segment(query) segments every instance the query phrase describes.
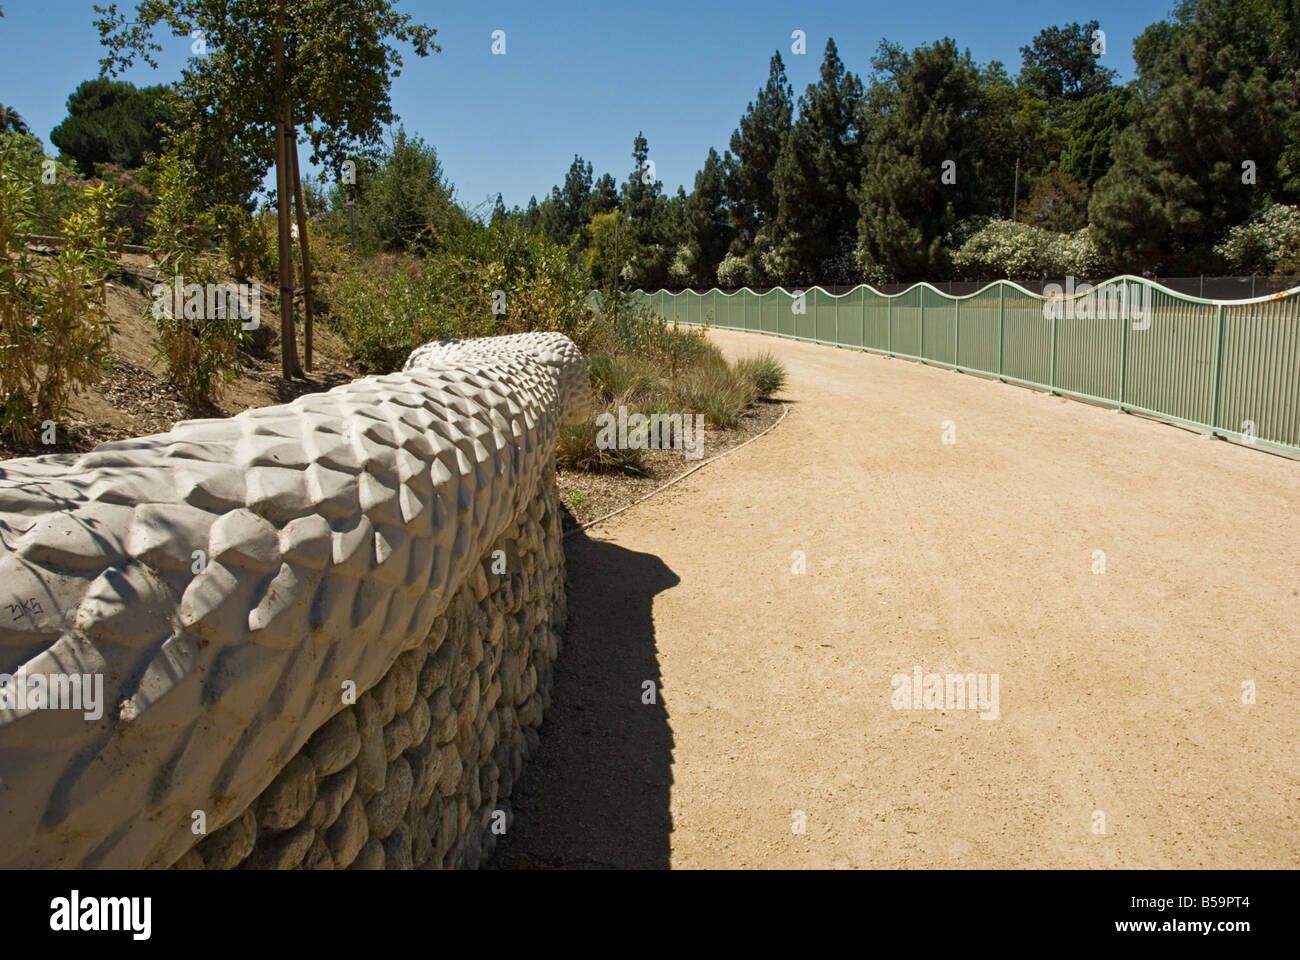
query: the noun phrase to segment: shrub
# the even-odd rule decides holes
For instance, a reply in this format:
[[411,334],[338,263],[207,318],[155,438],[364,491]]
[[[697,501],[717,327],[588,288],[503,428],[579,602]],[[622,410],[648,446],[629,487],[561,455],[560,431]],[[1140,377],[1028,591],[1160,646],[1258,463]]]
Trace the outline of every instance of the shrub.
[[1024,279],[1038,276],[1049,267],[1048,233],[1038,228],[1014,221],[1003,220],[992,222],[971,236],[958,250],[953,259],[954,268],[967,277],[1003,277],[1011,279]]
[[736,367],[739,374],[747,378],[751,384],[757,397],[765,399],[770,397],[785,385],[787,378],[787,372],[783,364],[770,352],[749,356],[737,361]]
[[[193,317],[182,305],[154,300],[148,308],[160,335],[155,350],[167,368],[169,379],[183,396],[195,403],[210,403],[219,398],[223,386],[241,372],[240,350],[248,341],[237,310],[226,309],[224,317],[207,316]],[[190,188],[181,162],[174,153],[161,159],[158,202],[149,220],[154,232],[150,246],[157,262],[161,288],[173,287],[178,278],[183,285],[221,283],[220,274],[214,261],[203,252],[218,229],[211,212],[205,211]]]
[[39,423],[64,419],[74,411],[69,402],[74,392],[99,380],[108,361],[112,328],[107,315],[106,283],[116,273],[115,248],[121,237],[111,223],[116,200],[113,188],[104,184],[82,190],[78,203],[59,219],[59,232],[65,243],[49,264],[35,265],[24,248],[35,222],[33,187],[13,142],[0,146],[0,392],[3,396],[0,429],[21,442],[30,442]]
[[749,379],[732,367],[719,354],[715,357],[707,357],[672,384],[671,406],[684,413],[703,413],[710,424],[721,429],[731,429],[738,425],[745,411],[756,399],[755,389]]
[[[1274,204],[1246,223],[1233,227],[1223,241],[1214,250],[1226,260],[1232,269],[1244,273],[1270,274],[1276,270],[1282,272],[1295,269],[1291,262],[1300,259],[1300,206]],[[1282,261],[1289,261],[1285,267]]]
[[597,444],[599,430],[594,418],[581,424],[562,428],[558,436],[556,454],[558,466],[573,470],[601,473],[617,472],[632,475],[642,475],[644,471],[644,451],[640,449],[601,448]]

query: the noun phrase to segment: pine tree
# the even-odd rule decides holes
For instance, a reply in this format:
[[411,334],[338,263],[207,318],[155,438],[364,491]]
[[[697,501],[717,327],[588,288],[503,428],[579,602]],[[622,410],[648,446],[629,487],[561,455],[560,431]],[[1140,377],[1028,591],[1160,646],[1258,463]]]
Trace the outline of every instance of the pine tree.
[[819,82],[810,86],[799,101],[799,115],[783,141],[773,178],[777,199],[775,235],[790,263],[790,274],[782,279],[829,283],[845,282],[853,278],[852,256],[858,211],[851,192],[860,178],[862,152],[859,126],[863,87],[859,77],[845,69],[832,38],[827,42]]
[[752,240],[762,226],[776,218],[777,202],[773,176],[782,144],[791,127],[794,109],[792,88],[787,78],[780,52],[775,52],[770,60],[768,81],[750,104],[730,140],[730,150],[723,158],[733,226],[741,239]]
[[1114,139],[1114,166],[1096,185],[1088,212],[1101,251],[1133,270],[1209,271],[1222,266],[1211,248],[1228,230],[1271,202],[1288,196],[1286,157],[1289,124],[1296,123],[1296,51],[1285,48],[1296,29],[1289,20],[1295,0],[1204,0],[1179,5],[1173,21],[1153,24],[1133,44],[1139,73],[1133,123]]
[[981,73],[967,52],[959,53],[955,42],[948,38],[909,53],[884,43],[873,62],[879,76],[872,88],[869,114],[872,118],[861,185],[855,196],[860,207],[858,258],[868,279],[935,279],[947,276],[954,231],[968,218],[995,212],[1002,196],[1009,198],[1014,173],[999,145],[1012,138],[1007,113],[992,108],[1005,100],[1006,78],[998,63]]

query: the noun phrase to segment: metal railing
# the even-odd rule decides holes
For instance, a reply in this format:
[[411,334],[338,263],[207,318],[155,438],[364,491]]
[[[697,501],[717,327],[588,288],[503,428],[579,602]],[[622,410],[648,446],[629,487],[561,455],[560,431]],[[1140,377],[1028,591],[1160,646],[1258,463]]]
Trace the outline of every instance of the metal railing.
[[1140,277],[1121,275],[1089,289],[1044,296],[1009,281],[998,281],[966,296],[950,296],[923,282],[890,296],[864,284],[838,296],[819,287],[790,291],[778,287],[760,295],[745,287],[735,292],[636,292],[634,297],[655,307],[665,319],[756,332],[864,350],[953,368],[1204,429],[1213,434],[1294,453],[1300,451],[1300,287],[1251,300],[1207,300],[1179,293]]

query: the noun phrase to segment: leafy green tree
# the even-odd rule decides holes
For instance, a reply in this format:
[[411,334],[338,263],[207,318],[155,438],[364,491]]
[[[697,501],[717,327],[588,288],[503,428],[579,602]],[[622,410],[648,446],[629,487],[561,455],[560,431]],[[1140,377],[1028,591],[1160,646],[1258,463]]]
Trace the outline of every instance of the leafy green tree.
[[1089,185],[1094,185],[1109,169],[1112,163],[1112,147],[1115,136],[1129,124],[1129,106],[1133,95],[1126,87],[1114,87],[1107,91],[1090,97],[1075,104],[1070,115],[1068,128],[1059,158],[1059,167],[1064,172],[1087,181]]
[[73,161],[85,177],[92,175],[96,163],[111,163],[128,169],[143,166],[147,154],[160,155],[163,138],[175,120],[174,96],[168,87],[161,85],[139,88],[128,82],[98,78],[82,82],[69,97],[67,103],[68,115],[50,134],[51,142]]
[[[445,245],[449,236],[463,229],[468,219],[461,208],[453,200],[453,188],[446,178],[434,147],[399,126],[386,149],[377,157],[364,157],[357,171],[353,208],[358,248],[368,252],[430,251]],[[347,220],[346,187],[340,184],[332,188],[330,221],[334,232],[341,232]]]
[[869,279],[929,279],[948,275],[950,242],[965,220],[998,212],[1001,203],[1008,207],[1011,170],[1002,151],[1011,138],[1004,110],[1001,124],[990,122],[989,104],[994,94],[1005,105],[1006,80],[999,64],[981,72],[967,52],[959,53],[954,40],[946,39],[907,53],[885,43],[872,61],[878,75],[871,91],[866,163],[856,198],[860,208],[858,257],[862,269]]
[[11,132],[21,134],[30,134],[29,126],[20,114],[14,109],[0,103],[0,133]]
[[507,219],[509,215],[504,205],[502,194],[498,192],[494,205],[490,220],[490,224],[497,224]]
[[1023,63],[1019,80],[1038,98],[1050,102],[1061,99],[1080,101],[1105,92],[1110,88],[1116,75],[1115,71],[1100,65],[1098,53],[1093,53],[1094,37],[1099,28],[1099,22],[1094,20],[1082,25],[1075,22],[1062,27],[1052,26],[1040,31],[1029,45],[1021,48]]
[[[418,57],[437,51],[433,30],[395,11],[393,0],[137,0],[133,14],[119,13],[117,2],[95,8],[101,17],[95,22],[107,51],[100,67],[115,76],[139,58],[156,68],[153,54],[161,49],[153,34],[161,25],[180,37],[201,36],[207,53],[190,58],[177,87],[181,100],[177,139],[180,150],[197,159],[217,158],[217,170],[196,162],[194,169],[207,174],[225,200],[241,199],[256,188],[272,165],[276,166],[280,277],[282,373],[286,378],[300,374],[293,322],[289,215],[293,196],[299,197],[298,220],[306,227],[297,159],[297,132],[300,127],[312,147],[312,160],[338,172],[353,152],[378,142],[382,130],[395,121],[390,98],[391,79],[399,75],[403,57],[394,43],[409,43]],[[299,228],[304,266],[308,270],[307,230]],[[308,323],[311,318],[311,287],[308,279],[306,294]]]
[[768,81],[747,108],[730,140],[730,149],[724,157],[724,163],[732,222],[739,237],[751,241],[762,226],[776,218],[778,205],[773,177],[783,141],[790,130],[794,113],[793,90],[788,80],[780,53],[776,51],[770,60]]
[[552,242],[565,246],[571,242],[587,222],[582,216],[588,208],[592,189],[593,167],[576,153],[562,186],[554,187],[546,202],[542,206],[542,224],[544,232]]
[[1296,36],[1284,19],[1295,12],[1293,0],[1186,0],[1175,9],[1173,20],[1151,25],[1134,43],[1138,74],[1133,123],[1114,139],[1112,168],[1098,181],[1089,206],[1090,220],[1104,254],[1134,270],[1202,271],[1222,268],[1213,246],[1229,228],[1288,192],[1284,152],[1295,113],[1295,52],[1280,49],[1279,37]]
[[735,233],[731,223],[726,194],[726,173],[723,161],[711,147],[704,166],[696,175],[692,193],[685,199],[683,213],[683,244],[678,256],[682,258],[686,282],[703,286],[711,286],[716,282],[717,268],[725,256]]
[[627,256],[623,280],[650,289],[663,285],[668,279],[668,272],[676,245],[676,232],[673,228],[673,209],[663,192],[663,184],[656,176],[649,158],[648,141],[640,131],[634,139],[633,151],[634,167],[622,186],[620,208],[625,216],[621,221],[622,242],[626,243]]
[[833,39],[828,39],[818,82],[809,86],[799,101],[799,116],[783,140],[773,177],[777,200],[776,235],[786,248],[792,274],[782,279],[816,282],[842,282],[852,279],[855,272],[852,257],[858,212],[852,193],[861,175],[861,106],[865,92],[859,78],[844,67]]

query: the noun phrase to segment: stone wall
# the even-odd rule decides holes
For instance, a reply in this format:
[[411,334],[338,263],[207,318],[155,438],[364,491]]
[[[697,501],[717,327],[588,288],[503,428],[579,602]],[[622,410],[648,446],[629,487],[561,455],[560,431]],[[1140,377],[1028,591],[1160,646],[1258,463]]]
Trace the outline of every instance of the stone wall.
[[369,378],[229,419],[181,422],[168,434],[102,445],[91,452],[0,463],[0,645],[0,675],[100,678],[105,696],[100,716],[28,702],[0,698],[0,867],[60,867],[475,865],[481,858],[484,832],[517,773],[543,706],[563,615],[563,569],[553,480],[555,436],[561,425],[586,418],[590,398],[585,363],[572,343],[557,333],[431,343],[414,353],[402,374]]
[[558,652],[565,615],[564,571],[559,506],[552,477],[547,476],[526,509],[483,557],[419,645],[399,656],[382,680],[322,726],[242,815],[202,841],[176,864],[178,868],[339,869],[475,868],[490,855],[500,832],[511,823],[512,814],[505,800],[538,738],[537,728],[549,701],[552,664]]

